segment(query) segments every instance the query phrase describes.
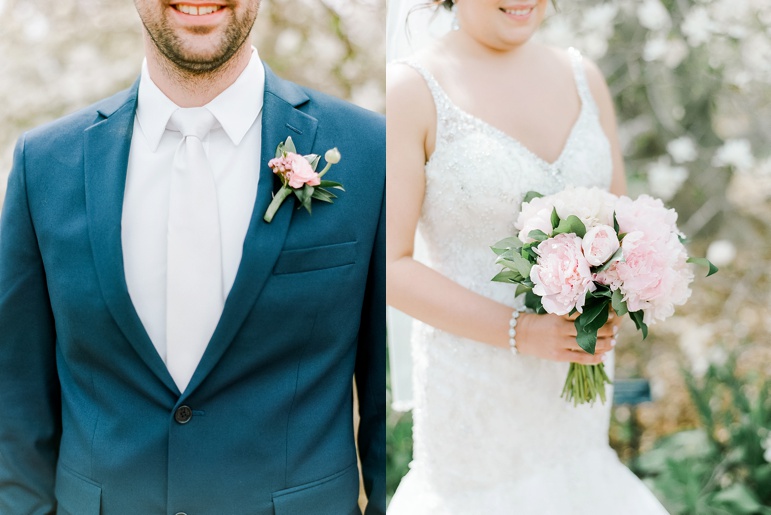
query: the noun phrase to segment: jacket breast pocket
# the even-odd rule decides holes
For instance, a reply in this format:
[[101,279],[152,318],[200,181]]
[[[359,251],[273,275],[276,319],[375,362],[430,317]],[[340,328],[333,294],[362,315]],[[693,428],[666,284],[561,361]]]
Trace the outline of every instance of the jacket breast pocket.
[[346,469],[316,481],[276,492],[272,494],[275,515],[293,515],[311,513],[315,515],[362,515],[358,506],[359,484],[358,464],[354,463]]
[[296,273],[335,268],[356,263],[356,241],[342,243],[282,251],[273,269],[275,275]]
[[57,501],[57,515],[100,515],[101,487],[95,483],[59,464],[56,475],[55,494]]

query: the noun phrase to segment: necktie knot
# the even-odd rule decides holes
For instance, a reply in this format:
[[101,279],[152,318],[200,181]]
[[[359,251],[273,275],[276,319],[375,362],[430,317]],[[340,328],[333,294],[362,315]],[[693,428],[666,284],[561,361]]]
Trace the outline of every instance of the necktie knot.
[[168,125],[170,129],[178,131],[182,133],[183,137],[194,136],[202,141],[211,130],[215,124],[216,120],[212,113],[205,108],[200,107],[198,108],[181,108],[176,110],[171,117]]

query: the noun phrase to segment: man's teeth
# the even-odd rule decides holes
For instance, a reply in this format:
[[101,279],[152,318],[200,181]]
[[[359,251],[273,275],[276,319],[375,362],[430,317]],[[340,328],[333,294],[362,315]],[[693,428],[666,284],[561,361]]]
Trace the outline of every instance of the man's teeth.
[[221,6],[197,6],[182,4],[176,4],[176,9],[183,13],[190,15],[205,15],[210,14],[219,10],[223,7]]
[[524,16],[530,13],[533,9],[533,7],[529,7],[531,8],[519,9],[503,9],[505,13],[517,16]]

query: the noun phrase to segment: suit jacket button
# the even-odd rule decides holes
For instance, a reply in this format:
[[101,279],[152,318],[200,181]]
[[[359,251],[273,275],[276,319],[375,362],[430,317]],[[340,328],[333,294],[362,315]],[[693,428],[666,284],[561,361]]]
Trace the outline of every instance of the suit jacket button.
[[181,405],[175,412],[174,417],[176,421],[180,424],[185,424],[190,421],[193,415],[191,408],[185,405]]

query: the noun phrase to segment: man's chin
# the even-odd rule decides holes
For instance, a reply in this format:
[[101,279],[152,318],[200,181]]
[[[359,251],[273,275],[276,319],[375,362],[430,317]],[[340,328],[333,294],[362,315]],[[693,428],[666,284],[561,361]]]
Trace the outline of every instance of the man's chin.
[[212,44],[199,47],[193,46],[187,46],[184,50],[168,54],[165,56],[179,68],[190,73],[207,73],[218,69],[226,63],[236,51],[231,49],[220,49],[216,52],[212,52]]

